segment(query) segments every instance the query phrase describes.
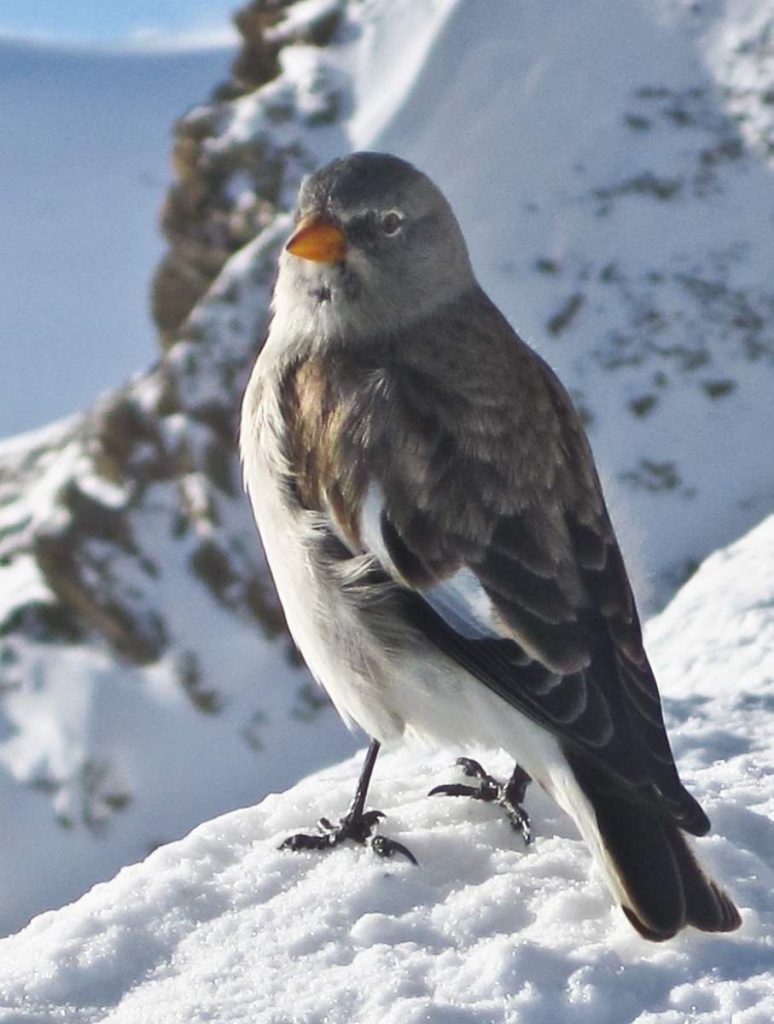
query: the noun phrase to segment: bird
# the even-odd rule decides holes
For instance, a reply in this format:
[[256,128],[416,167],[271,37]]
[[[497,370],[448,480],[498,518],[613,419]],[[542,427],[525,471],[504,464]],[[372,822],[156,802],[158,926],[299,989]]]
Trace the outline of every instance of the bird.
[[668,940],[686,926],[717,933],[737,929],[742,919],[732,899],[704,870],[686,836],[706,834],[710,820],[679,778],[664,722],[658,687],[644,647],[638,610],[583,423],[563,385],[544,359],[523,341],[477,281],[460,224],[442,191],[413,164],[389,153],[355,152],[334,160],[305,177],[299,190],[292,232],[280,255],[268,332],[246,386],[241,412],[240,445],[244,479],[268,563],[294,642],[346,724],[363,729],[370,741],[352,805],[339,823],[322,817],[317,832],[292,836],[282,845],[295,851],[332,847],[348,839],[370,844],[378,855],[415,857],[405,846],[378,832],[382,812],[365,808],[368,787],[381,744],[399,739],[466,749],[470,746],[501,749],[516,761],[512,778],[503,785],[469,757],[459,763],[475,785],[438,786],[436,792],[498,801],[529,842],[530,822],[522,801],[530,780],[542,787],[574,820],[612,895],[634,928],[649,941]]

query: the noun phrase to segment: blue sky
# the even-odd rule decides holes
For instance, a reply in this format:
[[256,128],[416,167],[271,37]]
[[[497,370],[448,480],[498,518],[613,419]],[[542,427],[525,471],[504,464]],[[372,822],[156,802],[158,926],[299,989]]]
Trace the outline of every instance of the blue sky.
[[161,41],[178,37],[207,37],[225,32],[229,25],[231,12],[243,4],[243,0],[67,0],[0,0],[0,35],[84,44],[113,45],[125,42]]

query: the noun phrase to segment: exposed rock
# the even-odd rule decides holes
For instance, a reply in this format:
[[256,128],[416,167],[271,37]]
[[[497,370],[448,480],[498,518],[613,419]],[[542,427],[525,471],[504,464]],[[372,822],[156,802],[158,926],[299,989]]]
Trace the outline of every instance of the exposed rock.
[[[162,228],[171,248],[156,271],[152,287],[152,311],[164,345],[173,344],[177,331],[231,254],[258,234],[277,213],[285,156],[260,142],[246,141],[243,146],[215,147],[209,144],[221,132],[231,102],[274,80],[280,73],[279,51],[288,46],[307,45],[322,47],[332,39],[345,7],[343,0],[319,2],[301,17],[292,15],[293,0],[255,0],[234,15],[234,22],[244,40],[232,67],[232,81],[218,88],[212,104],[194,109],[175,124],[172,160],[177,180],[168,191],[162,214]],[[235,189],[232,184],[241,176],[254,184],[251,196],[244,188]],[[283,112],[292,117],[292,104]]]

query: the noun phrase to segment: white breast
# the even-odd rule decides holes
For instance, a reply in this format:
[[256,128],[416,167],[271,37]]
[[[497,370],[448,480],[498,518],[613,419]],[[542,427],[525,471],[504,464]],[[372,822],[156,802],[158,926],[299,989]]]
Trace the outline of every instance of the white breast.
[[[386,739],[402,733],[405,725],[393,711],[387,698],[388,656],[363,629],[356,607],[330,575],[321,571],[319,555],[322,534],[329,528],[323,515],[302,508],[286,485],[291,476],[283,451],[284,426],[280,409],[277,377],[263,351],[253,372],[243,402],[240,442],[246,484],[267,559],[291,633],[314,677],[324,686],[347,725],[358,724],[375,738]],[[368,566],[366,555],[347,568],[349,577]]]

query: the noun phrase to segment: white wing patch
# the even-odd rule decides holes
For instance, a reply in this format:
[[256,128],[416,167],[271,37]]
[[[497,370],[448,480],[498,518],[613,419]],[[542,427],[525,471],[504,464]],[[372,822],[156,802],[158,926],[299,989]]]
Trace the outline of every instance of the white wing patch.
[[[498,625],[493,604],[476,575],[470,568],[463,567],[447,579],[419,592],[429,605],[458,633],[468,639],[480,639],[504,636]],[[378,484],[371,483],[362,504],[360,523],[360,537],[367,551],[379,561],[384,569],[397,579],[402,579],[387,550],[382,531],[382,515],[384,508],[384,495]]]
[[470,568],[463,567],[447,579],[421,592],[422,596],[441,617],[459,634],[469,639],[477,639],[502,637],[503,633],[498,628],[493,604],[476,575]]
[[362,504],[360,516],[360,535],[362,543],[368,553],[372,554],[393,577],[400,578],[389,554],[382,534],[382,513],[385,506],[383,493],[381,487],[376,483],[372,482],[369,486]]

